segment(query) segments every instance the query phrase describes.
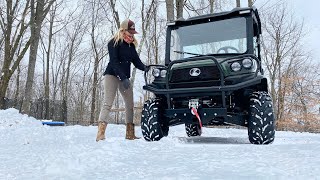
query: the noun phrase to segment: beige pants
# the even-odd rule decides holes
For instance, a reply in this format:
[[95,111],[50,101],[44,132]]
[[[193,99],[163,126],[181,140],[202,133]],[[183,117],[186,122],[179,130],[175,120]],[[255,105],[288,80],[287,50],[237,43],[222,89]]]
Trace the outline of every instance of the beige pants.
[[110,110],[112,107],[113,102],[116,95],[116,90],[117,92],[118,88],[124,100],[125,104],[126,119],[126,123],[133,123],[133,105],[134,107],[133,100],[133,89],[132,84],[129,89],[125,89],[123,86],[121,81],[116,77],[112,75],[106,75],[103,77],[104,85],[104,98],[98,122],[107,122],[110,118]]

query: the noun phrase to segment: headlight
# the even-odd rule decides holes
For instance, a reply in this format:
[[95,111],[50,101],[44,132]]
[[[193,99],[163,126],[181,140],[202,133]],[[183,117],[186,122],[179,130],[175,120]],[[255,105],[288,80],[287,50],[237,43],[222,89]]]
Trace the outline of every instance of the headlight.
[[156,68],[154,68],[152,72],[152,75],[155,77],[159,77],[160,75],[160,70]]
[[239,62],[235,62],[231,64],[231,69],[236,72],[241,70],[241,64]]
[[164,69],[160,71],[160,76],[163,78],[166,76],[167,70],[164,70]]
[[247,58],[248,59],[244,59],[242,62],[243,67],[248,69],[252,67],[253,63],[252,60]]

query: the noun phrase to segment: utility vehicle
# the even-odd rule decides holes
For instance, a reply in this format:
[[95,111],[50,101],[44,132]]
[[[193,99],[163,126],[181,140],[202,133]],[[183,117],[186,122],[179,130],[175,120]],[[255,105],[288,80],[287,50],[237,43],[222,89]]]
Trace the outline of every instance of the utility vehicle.
[[166,38],[165,65],[150,65],[150,70],[144,74],[146,84],[143,89],[152,93],[153,97],[145,102],[142,112],[141,121],[141,128],[144,139],[148,141],[157,141],[168,135],[170,126],[184,124],[187,136],[200,136],[202,132],[201,128],[222,125],[235,125],[247,127],[249,140],[253,144],[268,144],[274,142],[275,132],[275,121],[272,100],[268,92],[268,83],[261,65],[261,47],[260,43],[261,33],[261,24],[257,9],[253,8],[236,8],[230,11],[177,20],[167,25]]

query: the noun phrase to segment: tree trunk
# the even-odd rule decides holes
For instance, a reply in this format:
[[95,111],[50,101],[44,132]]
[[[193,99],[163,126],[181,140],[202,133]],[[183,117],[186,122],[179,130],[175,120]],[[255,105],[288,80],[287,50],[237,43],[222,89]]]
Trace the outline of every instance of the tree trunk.
[[68,115],[67,100],[63,99],[62,102],[62,108],[61,106],[62,112],[61,110],[62,114],[62,119],[65,123],[66,125],[68,123],[67,119]]
[[94,68],[93,86],[92,93],[91,110],[90,120],[90,124],[94,124],[95,118],[95,111],[96,107],[95,109],[96,99],[96,95],[98,80],[98,71],[97,73],[99,64],[99,59],[96,55],[95,59]]
[[91,104],[90,123],[90,124],[94,124],[96,115],[97,92],[98,80],[98,69],[100,61],[108,54],[104,52],[103,44],[101,47],[96,38],[101,34],[96,34],[96,29],[98,33],[97,24],[101,23],[97,20],[99,15],[100,4],[94,1],[94,0],[91,2],[92,6],[91,31],[91,43],[92,51],[94,59],[94,63],[93,82],[92,92],[91,99],[92,97]]
[[[113,13],[112,13],[118,29],[120,28],[120,24],[119,15],[115,7],[115,2],[112,0],[110,2],[111,4],[111,8]],[[115,108],[118,109],[119,107],[120,102],[119,101],[119,94],[117,90],[115,100]],[[113,114],[115,114],[115,118],[114,119],[116,124],[120,123],[118,122],[119,118],[119,111],[118,111]]]
[[46,5],[44,1],[45,0],[37,0],[36,6],[36,10],[35,8],[35,4],[34,0],[31,0],[31,15],[30,19],[31,35],[30,39],[31,39],[29,58],[28,72],[26,85],[25,90],[23,103],[21,112],[24,113],[29,114],[30,112],[30,108],[33,92],[33,86],[35,67],[37,57],[37,53],[40,37],[41,26],[45,17],[49,10],[54,0],[51,0],[46,8],[45,10],[44,6]]
[[45,113],[44,118],[46,119],[50,119],[50,102],[49,104],[50,98],[50,82],[49,78],[50,74],[49,70],[50,62],[50,57],[51,47],[53,35],[53,25],[55,16],[56,8],[55,6],[54,8],[51,15],[50,16],[49,36],[48,39],[48,48],[46,54],[46,67],[45,84]]
[[236,0],[236,7],[241,7],[240,0]]
[[[29,59],[28,72],[27,79],[24,96],[25,99],[24,99],[22,107],[22,113],[29,114],[30,112],[30,108],[33,92],[33,83],[34,79],[35,65],[36,63],[38,46],[40,38],[40,26],[36,22],[32,22],[30,26],[31,26],[31,43],[30,48]],[[32,2],[34,0],[31,0],[31,4]]]
[[176,0],[176,4],[177,14],[177,19],[183,18],[183,12],[184,4],[184,0]]
[[20,65],[17,70],[16,86],[16,88],[14,98],[14,106],[17,110],[19,108],[17,108],[19,104],[19,100],[20,84]]
[[5,101],[6,93],[8,86],[10,78],[9,73],[10,75],[10,66],[11,62],[10,58],[11,54],[11,35],[13,23],[13,15],[14,14],[10,13],[12,8],[12,0],[8,0],[7,3],[7,21],[8,25],[4,33],[5,37],[4,42],[5,40],[4,55],[4,60],[2,70],[2,72],[0,76],[0,99],[1,109],[5,109]]
[[0,102],[1,106],[0,108],[2,109],[6,109],[6,105],[5,101],[7,88],[8,88],[9,78],[3,75],[1,78],[3,78],[0,81]]
[[67,63],[66,74],[64,85],[63,102],[64,111],[64,115],[63,119],[66,124],[68,121],[67,115],[68,107],[68,103],[69,87],[70,70],[70,69],[74,51],[74,43],[73,41],[69,50],[68,61]]
[[157,24],[157,8],[155,5],[154,13],[153,17],[154,17],[153,21],[154,20],[153,24],[154,22],[154,36],[153,34],[154,39],[154,43],[155,59],[155,64],[159,64],[159,59],[158,61],[159,55],[159,51],[158,47],[159,47],[158,39]]
[[116,11],[115,4],[114,0],[110,0],[110,2],[112,10],[113,13],[112,13],[118,29],[119,27],[120,29],[120,20],[118,12]]
[[167,17],[167,21],[170,22],[174,21],[174,7],[173,0],[166,0]]
[[211,14],[214,13],[214,3],[215,1],[214,0],[210,0],[210,5],[209,3],[210,7],[210,12]]

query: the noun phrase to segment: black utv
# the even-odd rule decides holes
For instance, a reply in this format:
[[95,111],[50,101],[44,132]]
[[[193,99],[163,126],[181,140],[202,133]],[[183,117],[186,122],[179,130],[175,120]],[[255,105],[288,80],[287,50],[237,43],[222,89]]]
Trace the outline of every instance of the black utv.
[[142,110],[141,127],[144,139],[148,141],[157,141],[168,134],[170,126],[185,124],[187,136],[200,136],[202,126],[209,127],[220,125],[237,125],[247,127],[250,142],[254,144],[268,144],[274,142],[275,130],[275,121],[272,100],[268,92],[268,83],[261,66],[260,44],[261,32],[261,24],[257,9],[253,8],[236,8],[231,11],[200,16],[176,21],[168,24],[166,34],[165,65],[150,65],[150,70],[145,75],[146,85],[142,88],[153,93],[154,97],[146,101]]

